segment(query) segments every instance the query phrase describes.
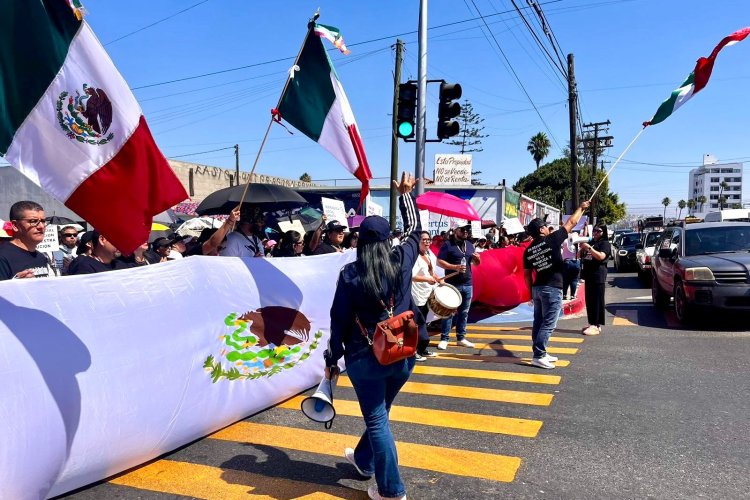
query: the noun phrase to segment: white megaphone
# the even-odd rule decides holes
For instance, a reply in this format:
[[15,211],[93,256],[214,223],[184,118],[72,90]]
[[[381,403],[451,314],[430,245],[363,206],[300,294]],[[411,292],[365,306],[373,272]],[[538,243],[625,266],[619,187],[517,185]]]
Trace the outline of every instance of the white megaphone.
[[570,234],[566,242],[568,250],[571,252],[575,252],[575,245],[581,243],[588,243],[592,241],[589,236],[580,236],[574,233]]
[[330,429],[336,414],[333,404],[333,392],[336,386],[338,374],[332,375],[330,380],[324,376],[313,395],[304,399],[301,404],[301,410],[308,418],[316,422],[323,423],[326,429]]

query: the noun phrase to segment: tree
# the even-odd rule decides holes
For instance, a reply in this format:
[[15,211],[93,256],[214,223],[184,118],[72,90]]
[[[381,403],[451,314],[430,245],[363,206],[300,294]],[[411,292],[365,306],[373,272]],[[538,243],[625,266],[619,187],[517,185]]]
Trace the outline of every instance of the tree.
[[741,209],[742,207],[743,206],[739,203],[733,203],[730,208],[735,209]]
[[721,181],[720,183],[719,198],[719,209],[722,210],[723,206],[726,201],[726,199],[723,195],[724,190],[725,190],[729,187],[726,181]]
[[680,219],[681,213],[683,209],[687,206],[687,204],[685,200],[682,199],[678,201],[679,213],[677,217],[678,221]]
[[693,213],[696,206],[696,201],[692,198],[687,201],[687,205],[690,216]]
[[[482,139],[489,136],[481,133],[485,128],[482,124],[485,120],[473,110],[473,106],[468,100],[464,100],[461,106],[461,112],[456,119],[461,125],[459,136],[444,143],[453,146],[460,146],[460,153],[463,154],[483,151],[482,145]],[[477,176],[483,172],[479,171],[472,171],[472,185],[478,185],[482,184],[481,180]]]
[[538,169],[542,160],[548,155],[551,147],[551,144],[549,139],[544,132],[539,132],[530,139],[527,146],[527,150],[532,156],[536,164],[536,168]]
[[725,203],[726,205],[727,200],[726,196],[719,196],[718,201],[720,210],[723,210],[724,208]]
[[664,206],[663,222],[666,223],[666,211],[667,207],[671,202],[671,201],[669,197],[665,197],[661,202]]
[[705,195],[701,195],[697,198],[697,202],[698,202],[700,206],[699,211],[702,212],[704,203],[706,203],[707,199]]
[[312,182],[312,180],[311,176],[307,173],[305,172],[300,176],[299,180],[305,182]]

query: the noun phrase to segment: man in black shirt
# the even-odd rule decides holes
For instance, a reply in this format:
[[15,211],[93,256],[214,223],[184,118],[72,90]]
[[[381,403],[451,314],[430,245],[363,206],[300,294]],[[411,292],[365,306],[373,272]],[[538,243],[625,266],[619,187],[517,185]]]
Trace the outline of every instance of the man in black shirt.
[[331,220],[326,227],[327,230],[325,239],[315,250],[313,254],[316,255],[339,252],[343,252],[342,244],[344,239],[344,231],[347,227],[341,224],[336,220]]
[[78,257],[70,264],[69,271],[69,275],[84,274],[89,274],[103,272],[121,268],[134,267],[134,265],[123,263],[115,259],[121,254],[105,237],[95,230],[93,233],[93,248],[91,256],[82,255]]
[[590,201],[584,201],[565,223],[562,227],[556,230],[540,218],[533,219],[528,225],[526,231],[534,239],[524,252],[524,277],[532,298],[534,309],[534,317],[532,329],[533,356],[531,364],[539,368],[554,369],[557,358],[548,354],[546,350],[548,341],[557,323],[562,307],[563,270],[564,266],[561,246],[580,219],[585,209],[590,205]]
[[10,211],[10,220],[13,233],[12,239],[6,243],[0,245],[0,280],[20,278],[32,278],[54,276],[49,260],[44,254],[36,250],[38,244],[43,241],[46,227],[44,208],[37,203],[30,201],[22,201],[12,204]]

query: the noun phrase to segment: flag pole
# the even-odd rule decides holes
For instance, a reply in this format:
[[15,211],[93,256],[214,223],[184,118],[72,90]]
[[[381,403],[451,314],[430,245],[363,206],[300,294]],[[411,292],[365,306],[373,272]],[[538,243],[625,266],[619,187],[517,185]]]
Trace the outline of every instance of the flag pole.
[[[314,27],[316,21],[319,17],[319,13],[320,9],[318,8],[308,23],[308,30],[293,64],[289,71],[285,84],[283,88],[276,106],[274,109],[278,109],[291,80],[293,79],[293,75],[302,51],[303,50],[308,38]],[[275,120],[275,115],[272,115],[255,159],[247,182],[242,195],[239,205],[240,211],[253,177],[256,167],[272,126]]]
[[623,151],[616,160],[607,172],[602,180],[596,188],[589,199],[590,202],[598,191],[604,182],[608,177],[626,153],[633,145],[635,143],[646,128],[645,125],[633,139],[627,147]]

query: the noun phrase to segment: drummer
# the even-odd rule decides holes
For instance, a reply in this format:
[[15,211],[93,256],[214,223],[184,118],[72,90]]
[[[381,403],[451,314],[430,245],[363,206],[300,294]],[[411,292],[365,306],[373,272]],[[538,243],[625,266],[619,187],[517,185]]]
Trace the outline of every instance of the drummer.
[[446,278],[445,282],[452,285],[460,292],[462,299],[461,304],[456,314],[443,320],[442,325],[441,339],[437,347],[440,351],[447,348],[450,332],[455,321],[457,344],[464,347],[473,348],[474,344],[465,338],[468,315],[472,297],[472,273],[471,264],[480,265],[480,257],[475,251],[473,244],[469,241],[471,237],[471,225],[468,221],[464,224],[456,228],[448,240],[444,242],[437,256],[437,265],[442,268],[448,273],[455,273],[454,276]]
[[442,283],[442,278],[438,277],[435,272],[434,267],[435,256],[430,250],[431,238],[429,232],[424,231],[420,234],[419,255],[412,270],[412,285],[411,290],[413,301],[425,319],[425,324],[420,325],[419,336],[419,340],[417,346],[416,361],[426,361],[427,358],[436,356],[435,352],[430,352],[427,348],[430,341],[426,326],[426,320],[428,312],[428,300],[433,290],[434,286],[438,283]]

